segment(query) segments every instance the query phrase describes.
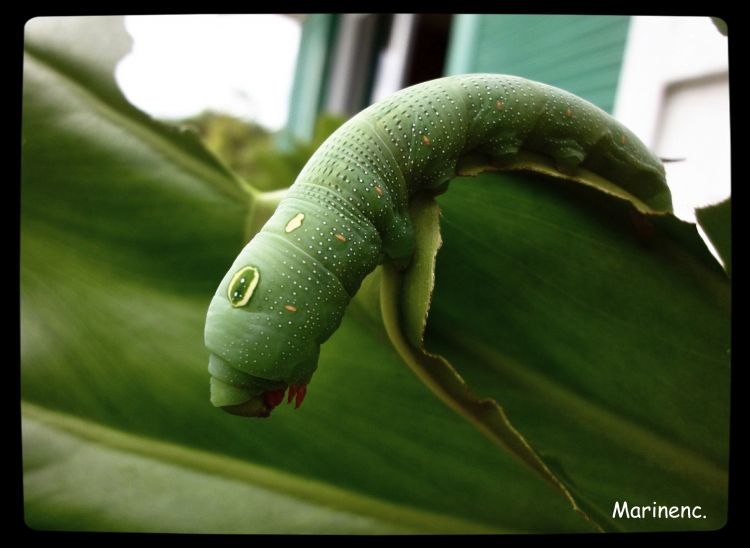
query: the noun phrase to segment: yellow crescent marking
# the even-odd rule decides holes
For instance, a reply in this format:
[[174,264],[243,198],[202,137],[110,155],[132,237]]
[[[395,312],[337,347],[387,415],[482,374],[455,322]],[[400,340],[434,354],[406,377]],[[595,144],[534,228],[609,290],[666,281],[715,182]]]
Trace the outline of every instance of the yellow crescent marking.
[[304,213],[299,212],[295,215],[287,224],[285,228],[285,233],[290,233],[302,226],[303,221],[305,217]]

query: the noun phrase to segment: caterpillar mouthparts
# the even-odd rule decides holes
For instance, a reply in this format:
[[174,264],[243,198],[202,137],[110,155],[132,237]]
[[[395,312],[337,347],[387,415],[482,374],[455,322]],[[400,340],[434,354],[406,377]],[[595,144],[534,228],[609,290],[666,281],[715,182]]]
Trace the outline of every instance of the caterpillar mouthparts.
[[261,394],[253,397],[246,401],[240,404],[222,406],[221,409],[231,414],[247,417],[254,417],[265,418],[269,417],[274,408],[281,404],[288,390],[287,404],[291,403],[295,399],[295,409],[299,408],[303,401],[307,392],[307,384],[300,385],[290,384],[287,388],[283,389],[265,391]]

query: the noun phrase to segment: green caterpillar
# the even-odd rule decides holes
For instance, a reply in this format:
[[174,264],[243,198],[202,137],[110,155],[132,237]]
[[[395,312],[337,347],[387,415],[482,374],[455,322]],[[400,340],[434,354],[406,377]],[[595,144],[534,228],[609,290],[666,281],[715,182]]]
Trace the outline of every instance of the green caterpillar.
[[267,417],[286,395],[299,406],[318,361],[320,346],[338,328],[347,305],[366,275],[386,258],[406,266],[416,246],[408,209],[410,197],[421,191],[443,192],[453,176],[491,169],[536,169],[589,184],[596,179],[600,188],[627,197],[645,210],[670,211],[671,199],[661,162],[628,130],[601,109],[563,90],[515,76],[476,74],[442,78],[406,88],[361,112],[337,130],[312,156],[266,225],[243,249],[220,284],[208,310],[204,339],[210,354],[211,403],[234,414]]

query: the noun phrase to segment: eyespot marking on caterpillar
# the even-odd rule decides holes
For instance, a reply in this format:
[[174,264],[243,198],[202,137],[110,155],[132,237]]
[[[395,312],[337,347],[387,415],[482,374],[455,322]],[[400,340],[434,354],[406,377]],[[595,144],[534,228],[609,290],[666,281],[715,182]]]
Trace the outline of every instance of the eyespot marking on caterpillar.
[[335,238],[340,241],[342,242],[346,242],[347,241],[345,236],[343,234],[337,233],[339,234],[335,234]]
[[300,212],[295,215],[285,226],[285,232],[290,233],[296,230],[302,226],[305,217],[304,213]]
[[427,146],[431,145],[431,141],[428,135],[424,134],[421,137],[422,143]]
[[251,266],[247,266],[238,271],[232,278],[229,284],[227,296],[230,303],[233,307],[238,308],[246,305],[252,296],[259,282],[260,274],[258,269]]
[[287,304],[283,307],[289,312],[296,312],[297,310],[298,309],[294,306],[289,304]]

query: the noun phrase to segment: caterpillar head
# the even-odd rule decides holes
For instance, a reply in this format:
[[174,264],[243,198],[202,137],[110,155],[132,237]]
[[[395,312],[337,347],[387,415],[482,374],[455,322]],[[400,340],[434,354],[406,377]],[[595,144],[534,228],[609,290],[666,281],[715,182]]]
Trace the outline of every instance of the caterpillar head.
[[321,344],[337,326],[347,301],[340,293],[329,294],[338,287],[331,283],[332,275],[317,264],[306,264],[296,249],[278,245],[277,239],[262,232],[250,242],[220,284],[209,306],[205,328],[205,343],[210,353],[208,370],[211,375],[211,404],[234,414],[253,417],[267,417],[285,396],[299,406],[305,397],[307,386],[317,366]]
[[[211,382],[211,399],[213,403],[228,413],[240,416],[265,418],[269,417],[274,408],[283,402],[286,396],[287,403],[295,402],[295,409],[300,407],[307,392],[307,384],[290,384],[285,387],[274,389],[267,389],[255,394],[250,394],[251,390],[246,390],[237,398],[231,398],[237,392],[237,388],[227,384],[213,376]],[[248,398],[240,403],[233,403],[221,404],[243,398]]]
[[[317,366],[321,345],[337,328],[350,297],[334,275],[321,263],[282,236],[287,214],[278,214],[282,218],[280,231],[262,230],[248,243],[221,282],[209,306],[205,328],[205,344],[210,353],[211,403],[233,414],[255,417],[267,417],[285,396],[299,406],[305,397],[307,386]],[[273,224],[275,216],[268,222]]]
[[229,413],[236,415],[250,417],[268,417],[274,409],[286,399],[287,403],[295,402],[295,408],[299,408],[307,394],[307,387],[316,365],[301,364],[297,369],[298,373],[291,375],[292,381],[267,379],[245,373],[231,366],[223,359],[214,353],[209,356],[210,388],[210,395],[211,403]]
[[[234,339],[232,328],[221,329],[227,324],[223,321],[212,321],[206,332],[206,338],[213,342],[212,346],[214,350],[223,349],[222,355],[214,351],[209,358],[209,372],[211,376],[210,393],[211,403],[232,414],[250,417],[268,417],[286,396],[290,404],[294,399],[297,409],[305,398],[308,384],[317,365],[320,346],[311,340],[302,346],[296,356],[291,356],[283,338],[276,333],[265,331],[260,325],[244,324],[251,336],[238,340]],[[216,305],[209,308],[209,315],[215,313],[217,307],[223,312],[221,316],[226,318],[227,312],[221,304]],[[257,352],[258,340],[263,341],[263,354]],[[233,323],[230,313],[228,322]]]

